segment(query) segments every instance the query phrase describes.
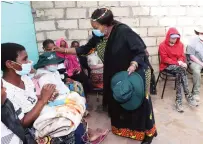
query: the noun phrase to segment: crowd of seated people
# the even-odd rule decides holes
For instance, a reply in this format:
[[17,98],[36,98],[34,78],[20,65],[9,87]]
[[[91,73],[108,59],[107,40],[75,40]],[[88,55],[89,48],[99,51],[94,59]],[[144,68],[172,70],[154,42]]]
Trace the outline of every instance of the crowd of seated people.
[[[6,96],[9,101],[2,100],[2,106],[10,104],[13,109],[8,111],[7,115],[14,113],[16,116],[14,120],[15,124],[19,126],[18,129],[20,133],[16,132],[12,126],[8,125],[10,119],[5,119],[2,123],[5,133],[1,139],[6,141],[9,138],[15,141],[17,138],[20,142],[32,144],[30,141],[41,144],[48,143],[54,144],[71,143],[85,143],[87,142],[98,143],[103,140],[108,133],[108,130],[98,129],[94,130],[87,127],[87,123],[83,118],[86,108],[85,103],[86,101],[80,90],[73,89],[71,91],[68,86],[61,80],[60,75],[57,71],[57,66],[63,60],[57,56],[54,52],[46,52],[40,56],[38,63],[35,65],[36,71],[32,70],[32,62],[28,58],[27,52],[23,46],[15,43],[5,43],[1,45],[2,55],[1,62],[3,74],[2,81],[2,85],[6,90],[7,94],[1,93],[3,100]],[[30,75],[34,73],[34,77]]]
[[[36,143],[43,144],[47,143],[54,144],[59,144],[72,143],[81,144],[89,142],[93,144],[97,144],[104,140],[109,130],[98,129],[94,130],[89,128],[87,123],[84,118],[87,114],[86,108],[87,108],[86,102],[88,93],[90,88],[89,83],[89,78],[93,87],[99,88],[103,89],[103,64],[101,58],[100,60],[94,47],[88,56],[65,55],[51,51],[57,46],[68,50],[68,44],[62,37],[55,44],[53,40],[48,39],[43,42],[43,48],[45,52],[39,56],[38,62],[33,67],[33,62],[29,60],[26,50],[23,46],[15,43],[7,43],[1,44],[1,69],[3,72],[1,83],[1,105],[2,109],[1,120],[2,118],[1,126],[3,130],[1,138],[2,144],[7,144],[8,139],[14,143],[34,144]],[[181,36],[176,28],[170,28],[167,33],[165,40],[159,45],[160,63],[160,71],[165,71],[176,76],[176,97],[175,104],[177,112],[185,112],[182,103],[182,95],[181,88],[183,87],[184,93],[187,101],[190,106],[194,107],[198,106],[201,75],[201,71],[203,67],[203,28],[195,29],[196,37],[192,39],[187,47],[186,56],[187,54],[187,62],[184,52],[184,47],[180,40]],[[189,91],[188,80],[186,71],[189,66],[193,73],[193,88],[192,92]],[[73,40],[70,47],[80,47],[79,42]]]

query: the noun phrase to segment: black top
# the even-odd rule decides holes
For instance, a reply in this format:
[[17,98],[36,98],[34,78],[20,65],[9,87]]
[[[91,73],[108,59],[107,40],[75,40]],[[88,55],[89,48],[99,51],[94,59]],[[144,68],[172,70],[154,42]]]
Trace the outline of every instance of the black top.
[[[108,97],[113,94],[112,93],[110,88],[110,84],[112,76],[118,72],[122,71],[126,71],[130,65],[131,61],[135,61],[139,64],[139,68],[146,67],[147,65],[145,49],[146,49],[146,46],[143,41],[137,33],[136,33],[128,26],[119,22],[117,22],[112,29],[110,36],[109,36],[107,44],[105,49],[104,58],[104,92],[103,105],[108,105],[108,99],[104,97]],[[87,44],[76,49],[77,54],[80,55],[87,55],[91,49],[96,47],[96,45],[104,38],[93,35],[91,39],[89,40]]]

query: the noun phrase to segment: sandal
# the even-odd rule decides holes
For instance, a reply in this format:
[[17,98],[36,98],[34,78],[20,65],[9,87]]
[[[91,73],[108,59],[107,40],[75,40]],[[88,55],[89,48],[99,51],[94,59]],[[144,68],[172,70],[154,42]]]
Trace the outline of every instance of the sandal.
[[100,144],[107,136],[109,132],[109,130],[105,130],[96,140],[92,141],[91,142],[90,140],[91,144]]
[[[90,129],[89,127],[88,129],[88,134],[87,134],[82,137],[83,141],[88,143],[91,144],[99,144],[105,139],[109,132],[108,128],[107,130],[103,130],[98,128],[98,129],[95,130],[97,131]],[[98,133],[95,135],[93,134],[95,134],[96,131]],[[92,135],[94,135],[95,136],[92,136],[91,138],[91,134]]]

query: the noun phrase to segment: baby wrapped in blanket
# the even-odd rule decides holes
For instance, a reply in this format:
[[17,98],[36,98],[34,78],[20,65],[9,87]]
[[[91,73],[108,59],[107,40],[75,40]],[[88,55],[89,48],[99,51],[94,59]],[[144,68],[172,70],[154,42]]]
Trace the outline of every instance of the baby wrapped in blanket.
[[40,115],[36,120],[33,125],[36,130],[35,136],[38,137],[36,138],[43,137],[49,135],[52,137],[58,137],[67,135],[76,130],[82,119],[83,115],[85,111],[85,98],[81,97],[78,93],[74,92],[69,93],[64,99],[61,99],[60,96],[55,100],[44,107]]
[[85,98],[81,97],[78,93],[74,92],[70,92],[69,88],[62,82],[59,72],[57,71],[58,65],[62,60],[61,59],[56,57],[55,53],[51,52],[45,52],[44,54],[40,55],[39,59],[36,65],[35,64],[35,69],[37,69],[37,71],[34,77],[35,81],[35,85],[36,85],[40,88],[49,83],[50,84],[55,84],[56,86],[56,91],[58,95],[54,101],[51,101],[44,107],[39,116],[36,120],[33,125],[36,130],[35,134],[37,139],[38,138],[43,137],[48,135],[52,137],[58,137],[67,135],[76,130],[82,119],[84,113],[86,109],[85,105],[86,101]]

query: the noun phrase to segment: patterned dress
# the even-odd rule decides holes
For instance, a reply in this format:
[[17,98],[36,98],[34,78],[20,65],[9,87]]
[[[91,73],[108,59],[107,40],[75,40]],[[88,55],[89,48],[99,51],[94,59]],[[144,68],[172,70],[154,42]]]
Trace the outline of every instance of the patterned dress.
[[[141,141],[143,141],[145,137],[151,138],[149,137],[155,136],[157,135],[156,128],[155,124],[153,126],[153,127],[148,129],[144,131],[140,131],[132,130],[128,128],[119,128],[113,124],[115,122],[112,122],[112,133],[123,137],[127,137],[133,139]],[[148,118],[146,118],[148,123],[154,123],[154,116],[152,108],[150,93],[150,89],[151,71],[149,67],[147,69],[146,68],[144,73],[145,85],[145,98],[144,103],[147,103],[148,107],[149,106],[146,114]],[[104,40],[99,43],[96,48],[98,55],[103,62],[104,60],[104,55],[105,49],[107,42],[108,41],[104,39]],[[103,101],[104,103],[104,100]]]

